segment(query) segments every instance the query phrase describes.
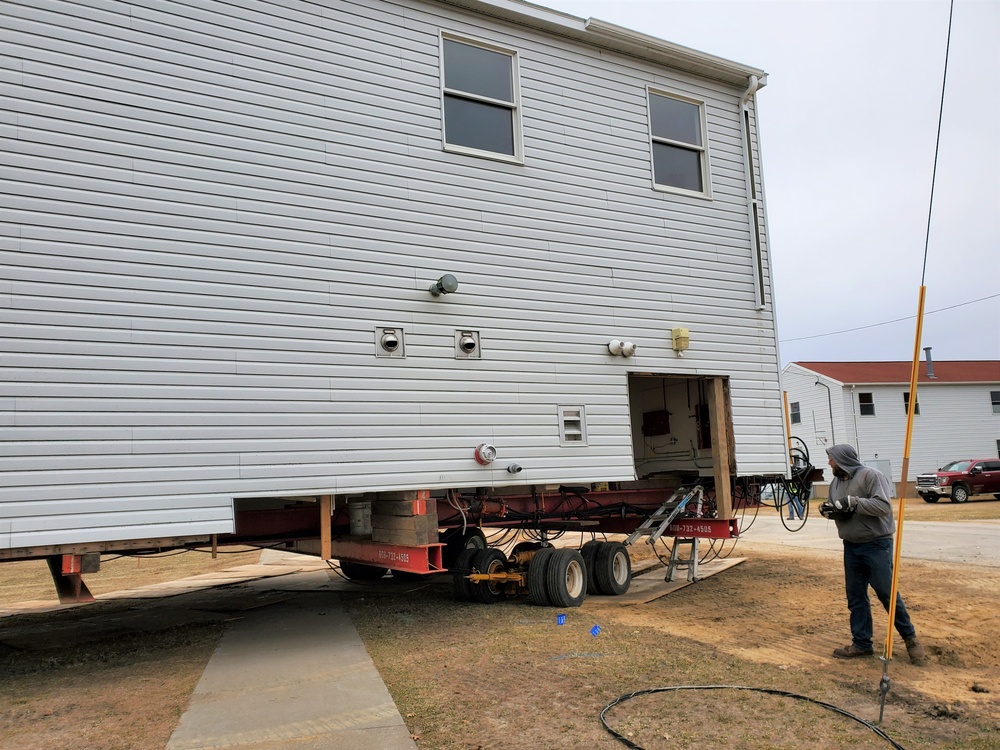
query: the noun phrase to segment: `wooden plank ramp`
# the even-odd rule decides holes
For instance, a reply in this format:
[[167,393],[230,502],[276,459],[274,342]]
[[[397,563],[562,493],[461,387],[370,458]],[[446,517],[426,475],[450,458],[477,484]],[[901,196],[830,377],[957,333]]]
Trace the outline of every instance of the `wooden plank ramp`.
[[[649,571],[632,579],[629,591],[625,594],[614,598],[615,604],[628,605],[635,605],[648,603],[694,583],[687,580],[686,571],[679,571],[676,581],[670,582],[665,581],[666,567],[654,560],[652,566],[635,566],[638,572]],[[748,558],[727,558],[698,565],[699,581],[744,562]]]

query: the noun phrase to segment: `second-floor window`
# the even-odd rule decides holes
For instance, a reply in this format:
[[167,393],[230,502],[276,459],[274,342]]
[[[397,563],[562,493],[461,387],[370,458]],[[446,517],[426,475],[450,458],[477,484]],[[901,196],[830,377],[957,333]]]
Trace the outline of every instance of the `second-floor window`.
[[704,109],[701,103],[649,90],[649,116],[652,147],[653,177],[654,187],[704,196],[710,195],[708,176],[708,157],[705,138]]
[[792,424],[801,424],[801,417],[800,402],[790,402],[790,420]]
[[858,392],[859,415],[864,416],[875,416],[875,408],[873,396],[873,393],[869,392]]
[[[904,413],[908,414],[909,410],[910,392],[903,392]],[[919,400],[917,400],[914,407],[914,414],[919,416],[920,412]]]
[[992,412],[995,414],[1000,414],[1000,391],[991,391],[990,395],[992,407]]
[[466,41],[442,37],[443,77],[444,140],[446,149],[519,162],[521,157],[518,99],[516,53]]

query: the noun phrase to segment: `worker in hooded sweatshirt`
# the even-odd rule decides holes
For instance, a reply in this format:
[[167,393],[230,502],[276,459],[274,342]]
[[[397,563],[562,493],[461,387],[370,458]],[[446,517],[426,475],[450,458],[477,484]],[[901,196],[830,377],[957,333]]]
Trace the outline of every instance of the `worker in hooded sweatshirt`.
[[[853,643],[833,651],[834,657],[846,659],[873,655],[873,626],[868,587],[873,589],[888,612],[892,585],[894,525],[889,481],[879,470],[861,464],[853,445],[839,444],[828,449],[829,464],[834,474],[829,490],[829,497],[819,508],[822,516],[835,520],[839,536],[843,540],[846,592]],[[920,666],[927,661],[925,650],[919,642],[901,596],[897,593],[895,616],[895,626],[905,643],[911,662]]]

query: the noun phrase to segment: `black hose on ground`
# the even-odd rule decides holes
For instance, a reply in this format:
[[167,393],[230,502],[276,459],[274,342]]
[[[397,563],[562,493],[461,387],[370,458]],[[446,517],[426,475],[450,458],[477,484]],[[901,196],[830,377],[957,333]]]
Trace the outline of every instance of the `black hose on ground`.
[[734,685],[680,685],[640,690],[620,696],[603,708],[600,714],[600,720],[605,729],[617,740],[634,750],[644,750],[641,746],[628,739],[616,731],[607,723],[606,716],[607,712],[614,707],[631,699],[645,695],[671,691],[692,690],[742,690],[786,697],[813,703],[853,720],[868,728],[891,745],[896,750],[906,750],[906,748],[894,740],[882,730],[873,724],[834,705],[805,696],[781,690]]

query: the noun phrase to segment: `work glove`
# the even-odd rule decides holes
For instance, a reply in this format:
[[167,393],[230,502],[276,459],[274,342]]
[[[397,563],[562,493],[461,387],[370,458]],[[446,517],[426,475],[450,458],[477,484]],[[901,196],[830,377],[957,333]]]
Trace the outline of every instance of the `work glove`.
[[827,500],[822,503],[819,508],[820,514],[827,519],[838,520],[845,520],[851,516],[855,511],[857,506],[857,498],[854,496],[848,496],[837,500]]
[[830,501],[833,507],[836,511],[848,513],[854,512],[858,503],[858,497],[848,495],[841,499]]

